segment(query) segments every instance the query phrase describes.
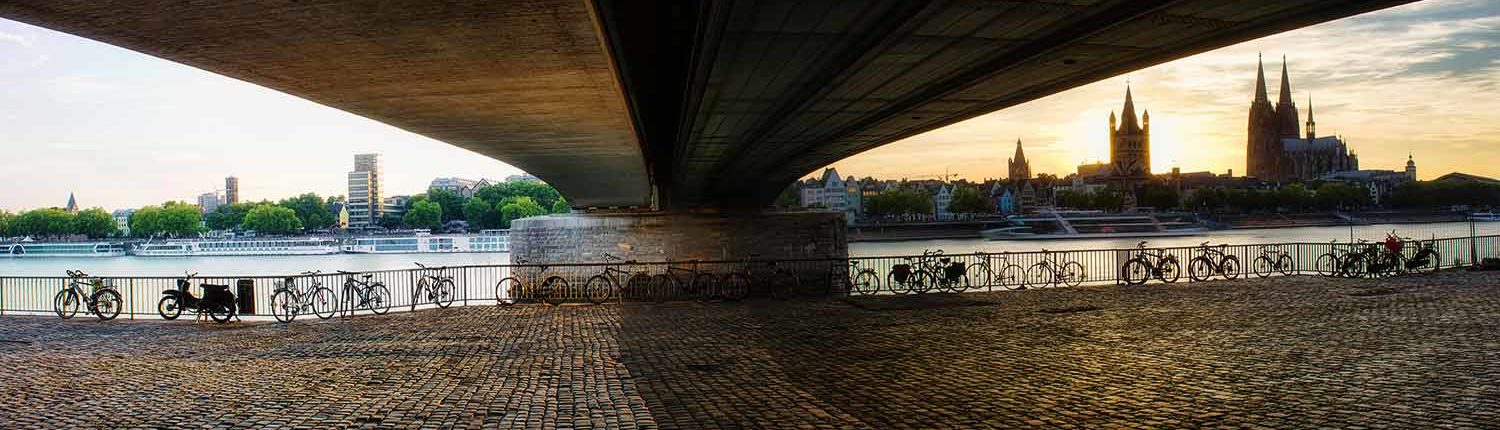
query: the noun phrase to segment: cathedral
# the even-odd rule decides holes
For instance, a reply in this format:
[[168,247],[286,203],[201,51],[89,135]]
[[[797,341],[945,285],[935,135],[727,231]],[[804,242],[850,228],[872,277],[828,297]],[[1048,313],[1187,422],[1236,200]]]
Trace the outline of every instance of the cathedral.
[[1305,135],[1299,129],[1300,117],[1292,98],[1287,66],[1284,59],[1278,101],[1274,106],[1269,101],[1262,62],[1258,61],[1256,89],[1249,113],[1247,151],[1247,175],[1269,181],[1291,181],[1315,179],[1334,172],[1358,170],[1358,157],[1350,153],[1345,142],[1337,136],[1317,137],[1311,99],[1308,104],[1309,115],[1305,125]]
[[1111,112],[1109,119],[1110,164],[1110,178],[1124,182],[1144,181],[1150,177],[1150,139],[1149,112],[1145,111],[1138,122],[1136,115],[1130,89],[1127,83],[1124,105],[1118,127],[1115,115]]

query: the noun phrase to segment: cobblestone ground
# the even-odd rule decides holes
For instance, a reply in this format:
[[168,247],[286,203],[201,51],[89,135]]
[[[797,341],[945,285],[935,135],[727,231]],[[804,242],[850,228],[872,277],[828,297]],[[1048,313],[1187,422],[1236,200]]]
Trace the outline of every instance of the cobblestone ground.
[[1169,428],[1192,427],[1239,428],[1500,428],[1500,274],[1446,273],[1416,279],[1356,281],[1301,277],[1185,284],[816,301],[644,305],[476,307],[321,322],[215,324],[0,318],[0,428],[597,428]]

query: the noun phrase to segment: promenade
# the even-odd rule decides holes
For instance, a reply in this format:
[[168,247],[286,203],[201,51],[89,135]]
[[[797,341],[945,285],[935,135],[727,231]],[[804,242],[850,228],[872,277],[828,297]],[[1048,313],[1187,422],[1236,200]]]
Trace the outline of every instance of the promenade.
[[0,318],[0,428],[627,428],[871,428],[1493,428],[1500,427],[1500,274],[1452,272],[1385,280],[1328,279],[1310,276],[1160,285],[781,302],[634,304],[595,306],[484,306],[318,321],[231,324],[10,317]]

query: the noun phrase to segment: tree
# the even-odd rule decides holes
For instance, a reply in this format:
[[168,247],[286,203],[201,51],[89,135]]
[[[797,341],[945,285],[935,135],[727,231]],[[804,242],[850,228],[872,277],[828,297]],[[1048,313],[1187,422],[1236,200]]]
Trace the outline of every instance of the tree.
[[139,209],[129,220],[132,235],[143,237],[166,236],[175,237],[184,236],[198,232],[203,219],[197,207],[183,202],[168,202],[161,206],[149,206]]
[[868,199],[866,210],[873,216],[895,216],[919,214],[929,214],[933,212],[933,205],[930,194],[925,190],[917,188],[898,187],[886,190]]
[[412,205],[403,218],[403,223],[407,226],[413,228],[420,228],[432,230],[437,230],[442,227],[443,219],[443,209],[440,204],[430,201],[421,201]]
[[241,202],[232,204],[221,205],[214,211],[204,215],[204,221],[207,227],[212,230],[229,230],[241,228],[241,224],[246,214],[259,204]]
[[84,235],[90,238],[101,238],[111,236],[118,232],[118,227],[114,219],[111,215],[100,208],[93,208],[79,212],[73,216],[71,230],[74,234],[79,234]]
[[446,189],[431,189],[426,194],[427,201],[437,203],[441,209],[443,222],[460,219],[464,216],[463,207],[465,203],[464,197]]
[[565,214],[571,212],[572,208],[568,201],[562,198],[560,198],[554,202],[551,207],[551,213],[556,214]]
[[1139,196],[1138,201],[1140,206],[1147,206],[1159,209],[1167,209],[1179,207],[1180,201],[1180,196],[1176,189],[1165,184],[1153,182],[1143,185],[1139,191]]
[[526,195],[508,198],[500,203],[499,207],[501,215],[501,223],[504,228],[510,228],[512,221],[519,219],[536,216],[546,215],[548,212],[534,200]]
[[500,225],[500,216],[499,209],[496,204],[488,200],[479,197],[475,197],[468,200],[463,207],[464,218],[467,222],[469,227],[473,229],[484,229],[495,228]]
[[326,207],[327,202],[321,197],[314,193],[306,193],[290,198],[281,200],[278,204],[283,207],[293,210],[304,228],[315,230],[324,230],[333,226],[337,221]]
[[18,236],[51,237],[69,235],[73,230],[72,222],[74,215],[58,208],[45,208],[29,210],[18,215],[12,222],[13,233]]
[[378,221],[379,226],[386,229],[398,229],[403,227],[404,225],[403,217],[392,213],[383,213]]
[[972,187],[962,186],[955,186],[952,192],[952,199],[949,204],[948,211],[954,213],[988,213],[994,210],[987,200],[980,194],[978,190]]
[[0,237],[12,236],[12,225],[16,216],[7,211],[0,210]]
[[544,208],[554,208],[557,201],[562,199],[561,195],[552,187],[544,183],[521,181],[523,182],[512,182],[489,185],[482,187],[475,191],[474,197],[481,198],[493,202],[501,202],[507,198],[524,196],[529,197],[538,205]]
[[294,234],[303,231],[304,226],[295,210],[279,205],[261,204],[256,206],[247,213],[242,223],[242,228],[264,234]]
[[801,182],[796,182],[781,191],[771,206],[777,208],[797,208],[800,204],[800,187]]

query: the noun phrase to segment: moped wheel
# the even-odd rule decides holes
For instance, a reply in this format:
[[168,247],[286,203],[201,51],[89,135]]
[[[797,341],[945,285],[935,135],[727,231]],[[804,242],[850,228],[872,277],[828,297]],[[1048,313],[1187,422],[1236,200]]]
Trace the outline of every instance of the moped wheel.
[[748,296],[752,283],[748,275],[741,273],[731,273],[724,276],[720,283],[722,297],[727,300],[736,301],[741,300]]
[[1205,281],[1211,276],[1215,269],[1215,265],[1208,259],[1204,257],[1198,257],[1191,260],[1189,264],[1189,276],[1191,281],[1198,282]]
[[1278,257],[1276,265],[1277,270],[1284,276],[1290,276],[1296,273],[1296,264],[1294,259],[1289,255],[1283,254]]
[[291,292],[286,290],[278,290],[273,295],[270,302],[271,311],[276,321],[283,323],[289,323],[295,318],[297,305]]
[[54,299],[54,311],[61,319],[69,319],[76,315],[81,305],[81,299],[78,294],[71,289],[66,289],[59,292]]
[[180,299],[175,296],[164,296],[158,303],[158,311],[160,316],[166,320],[174,320],[181,316],[182,311]]
[[1269,277],[1275,270],[1275,265],[1269,257],[1263,255],[1254,259],[1252,265],[1252,273],[1261,278]]
[[374,314],[381,315],[387,313],[391,305],[391,294],[389,290],[383,283],[376,282],[371,285],[369,292],[369,297],[366,297],[368,307]]
[[1236,256],[1230,255],[1224,258],[1220,263],[1219,270],[1223,277],[1227,279],[1237,279],[1241,269],[1239,260]]
[[457,295],[457,290],[452,280],[446,279],[442,279],[437,283],[437,287],[434,293],[436,297],[436,303],[439,308],[447,308],[451,306]]
[[870,269],[862,269],[851,282],[851,291],[858,294],[865,295],[875,294],[880,288],[878,276],[874,270]]
[[234,311],[231,304],[223,304],[211,307],[208,311],[209,317],[214,321],[220,323],[227,323],[233,316]]
[[123,301],[121,295],[116,291],[112,289],[104,289],[93,294],[93,310],[97,317],[102,321],[107,321],[116,318],[120,313],[123,307]]
[[495,295],[498,305],[505,306],[515,305],[521,298],[518,296],[522,293],[520,289],[521,284],[519,280],[513,277],[505,277],[496,284]]
[[[311,297],[306,298],[315,316],[322,320],[326,320],[332,318],[338,311],[338,300],[332,289],[325,287],[319,287],[312,292]],[[300,313],[300,307],[293,313]]]
[[589,302],[595,304],[601,304],[606,302],[613,296],[613,283],[610,278],[601,274],[592,277],[587,280],[584,286],[584,295]]

